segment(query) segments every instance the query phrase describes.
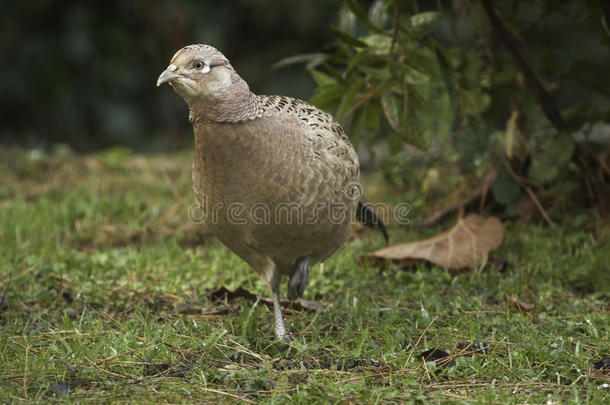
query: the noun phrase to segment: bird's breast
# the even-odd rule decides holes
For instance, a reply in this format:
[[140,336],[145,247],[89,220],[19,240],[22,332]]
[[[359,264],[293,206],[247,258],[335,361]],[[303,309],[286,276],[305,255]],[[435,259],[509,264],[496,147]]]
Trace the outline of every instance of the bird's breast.
[[[195,127],[195,151],[193,171],[193,185],[197,200],[201,203],[208,225],[220,233],[238,235],[245,233],[255,240],[261,250],[277,252],[285,248],[309,246],[308,250],[321,250],[317,257],[323,257],[335,249],[346,237],[354,217],[356,202],[348,193],[350,184],[358,182],[357,160],[354,167],[345,164],[341,156],[337,157],[336,150],[327,150],[312,142],[300,126],[269,118],[234,124],[201,124]],[[285,255],[293,254],[287,251]]]

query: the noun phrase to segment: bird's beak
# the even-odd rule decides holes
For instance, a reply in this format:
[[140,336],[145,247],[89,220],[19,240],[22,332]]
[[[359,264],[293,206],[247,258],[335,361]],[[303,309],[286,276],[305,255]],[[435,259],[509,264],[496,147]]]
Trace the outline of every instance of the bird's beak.
[[177,68],[174,64],[170,64],[167,69],[162,72],[158,78],[156,85],[158,87],[162,84],[176,79],[182,77],[180,74],[174,73]]

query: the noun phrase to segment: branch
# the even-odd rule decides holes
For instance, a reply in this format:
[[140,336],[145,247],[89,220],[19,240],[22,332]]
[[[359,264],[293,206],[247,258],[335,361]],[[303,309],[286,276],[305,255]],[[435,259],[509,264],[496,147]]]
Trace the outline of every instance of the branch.
[[[560,132],[567,133],[567,127],[556,104],[550,95],[543,86],[527,63],[519,49],[517,41],[501,20],[493,6],[491,0],[481,0],[484,9],[491,23],[493,30],[497,32],[504,45],[510,52],[517,65],[523,74],[528,84],[535,92],[538,102],[541,106],[547,118],[556,129]],[[586,174],[585,181],[590,182],[595,192],[601,212],[604,217],[610,217],[610,193],[603,175],[596,174],[589,161],[588,155],[576,142],[573,157]],[[601,4],[606,22],[608,25],[610,16],[610,0],[601,0]]]
[[481,184],[465,198],[455,203],[449,205],[438,210],[434,213],[426,218],[422,223],[423,226],[428,227],[435,226],[448,214],[456,210],[462,210],[479,197],[480,201],[479,207],[481,212],[483,210],[484,202],[491,186],[497,178],[498,170],[494,169],[484,175]]
[[546,90],[527,63],[519,49],[517,41],[498,16],[490,0],[480,0],[494,30],[497,32],[506,48],[508,49],[525,78],[528,85],[532,87],[541,106],[547,118],[558,131],[566,131],[566,126],[558,108],[551,96]]

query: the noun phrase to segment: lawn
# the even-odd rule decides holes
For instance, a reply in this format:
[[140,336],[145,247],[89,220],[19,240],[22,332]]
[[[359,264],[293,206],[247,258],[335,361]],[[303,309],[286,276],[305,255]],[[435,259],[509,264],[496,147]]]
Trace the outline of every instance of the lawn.
[[[610,366],[598,363],[610,355],[610,249],[608,231],[592,211],[566,219],[556,227],[505,220],[505,241],[493,255],[507,264],[458,272],[422,265],[408,271],[391,264],[381,269],[359,257],[385,245],[381,235],[361,233],[323,264],[313,268],[305,298],[320,302],[318,310],[285,309],[286,325],[295,338],[290,345],[273,339],[273,310],[262,301],[243,298],[211,299],[208,294],[223,286],[231,290],[240,287],[264,297],[268,292],[243,262],[186,218],[193,199],[190,181],[191,152],[138,156],[119,148],[88,156],[75,156],[63,147],[51,153],[13,149],[0,152],[0,402],[147,402],[170,403],[244,402],[283,403],[610,403]],[[440,231],[414,225],[390,228],[392,242],[421,239]],[[373,191],[370,200],[387,199],[387,193],[374,175],[366,177],[365,188]],[[434,349],[438,351],[423,362],[421,354]],[[401,200],[398,191],[391,198]]]

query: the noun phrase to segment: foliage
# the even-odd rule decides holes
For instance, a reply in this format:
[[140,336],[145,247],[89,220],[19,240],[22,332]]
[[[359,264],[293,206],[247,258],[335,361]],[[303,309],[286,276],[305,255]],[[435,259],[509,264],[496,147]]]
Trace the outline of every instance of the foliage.
[[[476,177],[487,171],[499,170],[502,181],[495,184],[494,195],[510,215],[515,215],[526,185],[540,189],[568,183],[574,188],[583,186],[584,171],[570,164],[575,156],[575,142],[570,134],[582,129],[585,133],[596,122],[610,122],[610,93],[603,78],[610,69],[610,39],[599,2],[566,1],[492,2],[500,22],[492,24],[482,4],[491,2],[463,0],[431,2],[408,0],[376,0],[366,12],[356,0],[347,0],[335,31],[336,39],[325,54],[310,59],[308,69],[318,85],[312,103],[333,113],[347,127],[354,142],[386,138],[393,156],[397,156],[389,173],[411,173],[410,179],[399,176],[393,179],[416,188],[424,183],[431,170],[438,170],[438,161],[453,162],[452,171]],[[405,153],[404,142],[429,153],[423,170],[419,171],[412,152]],[[525,61],[523,65],[508,49],[506,35],[498,35],[497,25],[502,25],[517,42],[517,49]],[[600,187],[609,186],[610,173],[606,162]],[[610,143],[610,134],[606,131],[605,150]],[[536,78],[542,84],[540,92],[534,82]],[[559,118],[553,120],[556,106]],[[599,158],[607,162],[607,153]],[[595,155],[600,145],[593,145]]]
[[232,2],[188,0],[112,1],[28,0],[0,2],[0,50],[4,56],[0,60],[2,75],[0,82],[0,143],[48,148],[57,143],[64,143],[77,150],[89,151],[120,144],[143,150],[175,149],[190,145],[192,133],[184,103],[169,91],[155,88],[156,77],[166,67],[175,50],[192,43],[207,43],[215,46],[226,55],[255,91],[263,94],[280,92],[300,97],[309,97],[314,84],[302,69],[295,68],[279,72],[269,70],[270,65],[287,54],[315,49],[332,37],[328,25],[338,10],[339,0],[326,1],[315,7],[302,0],[287,2],[281,0]]
[[[201,403],[239,401],[267,403],[445,403],[609,403],[610,374],[594,365],[610,352],[610,281],[608,245],[595,240],[592,230],[568,219],[555,231],[537,225],[507,224],[505,241],[496,253],[511,263],[503,270],[485,265],[470,272],[452,273],[440,268],[420,266],[409,272],[390,265],[382,271],[358,260],[362,254],[384,246],[382,236],[372,233],[351,241],[322,265],[312,268],[306,298],[319,300],[326,310],[315,312],[286,310],[286,322],[296,339],[290,347],[273,339],[272,309],[259,302],[240,299],[217,303],[206,298],[207,289],[243,287],[258,294],[269,294],[254,273],[232,253],[185,220],[192,197],[189,153],[141,156],[122,148],[86,156],[73,156],[65,148],[50,152],[0,149],[0,402]],[[418,240],[439,231],[413,227],[391,229],[394,241]],[[437,347],[452,354],[451,362],[422,361],[420,354]],[[367,179],[365,185],[372,186],[380,179]],[[598,227],[589,215],[586,222]]]

